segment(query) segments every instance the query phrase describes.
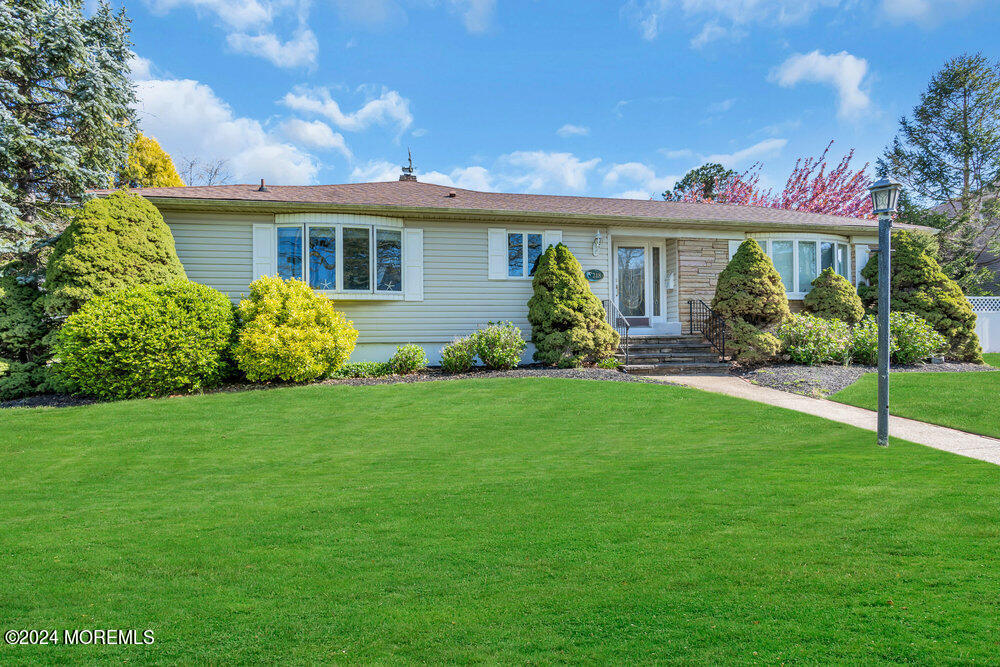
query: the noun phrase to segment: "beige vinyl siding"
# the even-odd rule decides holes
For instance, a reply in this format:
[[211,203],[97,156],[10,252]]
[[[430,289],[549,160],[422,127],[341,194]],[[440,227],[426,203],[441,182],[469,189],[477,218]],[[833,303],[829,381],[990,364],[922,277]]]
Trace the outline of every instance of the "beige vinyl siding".
[[[359,332],[359,343],[396,342],[439,342],[470,333],[492,321],[510,320],[520,327],[526,338],[530,337],[530,326],[527,320],[527,302],[532,294],[531,279],[489,280],[488,275],[487,225],[429,222],[422,225],[424,232],[424,300],[419,302],[395,301],[353,301],[338,299],[337,304],[354,323]],[[599,297],[606,298],[608,290],[607,248],[603,245],[597,258],[591,251],[596,227],[591,229],[562,228],[563,241],[580,261],[584,269],[599,268],[607,275],[592,286]],[[516,226],[509,229],[527,232],[541,232],[559,227]]]
[[[354,323],[359,332],[358,343],[442,342],[471,332],[491,321],[510,320],[520,327],[526,338],[530,338],[530,327],[527,321],[527,302],[532,293],[531,279],[490,280],[488,276],[487,229],[494,225],[427,221],[416,224],[409,221],[406,226],[424,228],[424,299],[420,301],[387,300],[365,301],[334,297],[337,305]],[[273,222],[273,216],[191,214],[168,212],[165,217],[174,235],[179,257],[190,279],[216,288],[235,299],[247,293],[252,273],[252,224]],[[509,229],[528,232],[562,229],[562,239],[581,263],[584,270],[595,268],[604,272],[606,277],[590,286],[601,299],[607,298],[609,283],[607,229],[600,229],[605,240],[596,258],[591,249],[598,228],[520,225]]]
[[247,293],[252,271],[252,223],[257,222],[271,223],[274,217],[267,215],[249,216],[245,215],[196,214],[167,212],[164,217],[173,235],[178,256],[190,280],[213,287],[235,300]]

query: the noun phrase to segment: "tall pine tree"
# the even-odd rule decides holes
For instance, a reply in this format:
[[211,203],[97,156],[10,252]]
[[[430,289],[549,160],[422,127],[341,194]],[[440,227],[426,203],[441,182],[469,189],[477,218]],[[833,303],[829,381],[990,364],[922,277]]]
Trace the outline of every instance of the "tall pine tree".
[[992,63],[982,54],[965,55],[949,60],[932,78],[911,116],[901,118],[898,133],[879,161],[879,170],[899,178],[907,187],[909,196],[906,207],[901,208],[900,221],[941,227],[939,253],[943,269],[968,292],[977,292],[985,276],[976,263],[986,252],[1000,252],[998,233],[1000,218],[1000,63]]
[[102,1],[93,15],[86,17],[82,0],[0,0],[0,262],[28,255],[35,245],[50,235],[58,225],[62,208],[80,202],[88,188],[107,187],[113,174],[120,172],[134,133],[134,89],[129,77],[129,22],[124,13],[114,13],[106,0]]

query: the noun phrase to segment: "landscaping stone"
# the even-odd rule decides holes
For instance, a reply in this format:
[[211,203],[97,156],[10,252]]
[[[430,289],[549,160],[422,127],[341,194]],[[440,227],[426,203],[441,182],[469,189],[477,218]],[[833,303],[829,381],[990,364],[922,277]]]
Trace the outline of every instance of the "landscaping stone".
[[[733,370],[735,374],[752,383],[757,385],[808,396],[821,397],[835,393],[854,383],[864,374],[878,372],[875,366],[853,365],[848,366],[831,364],[808,366],[790,364],[780,364],[758,368]],[[926,364],[911,366],[893,366],[890,373],[911,372],[966,372],[993,371],[998,369],[988,365],[956,362],[936,364]]]

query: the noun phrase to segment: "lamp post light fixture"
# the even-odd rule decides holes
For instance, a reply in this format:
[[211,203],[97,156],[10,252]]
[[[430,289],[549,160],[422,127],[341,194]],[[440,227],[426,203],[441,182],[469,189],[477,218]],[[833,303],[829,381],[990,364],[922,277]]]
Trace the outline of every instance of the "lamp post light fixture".
[[902,188],[901,184],[888,178],[882,178],[870,186],[873,208],[879,219],[878,275],[878,403],[877,442],[879,446],[888,447],[888,413],[890,320],[891,244],[891,214],[896,211],[899,195]]

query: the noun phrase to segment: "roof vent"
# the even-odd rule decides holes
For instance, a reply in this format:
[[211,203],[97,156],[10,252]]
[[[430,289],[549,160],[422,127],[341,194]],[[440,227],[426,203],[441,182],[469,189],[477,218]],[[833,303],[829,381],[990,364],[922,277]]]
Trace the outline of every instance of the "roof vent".
[[399,181],[417,181],[417,177],[413,173],[414,169],[412,163],[412,155],[408,147],[408,165],[402,167],[402,173],[399,178]]
[[454,191],[449,191],[447,195],[448,198],[455,198],[457,195],[458,194]]
[[268,188],[266,187],[264,179],[262,178],[260,182],[260,187],[256,190],[259,192],[269,192]]

